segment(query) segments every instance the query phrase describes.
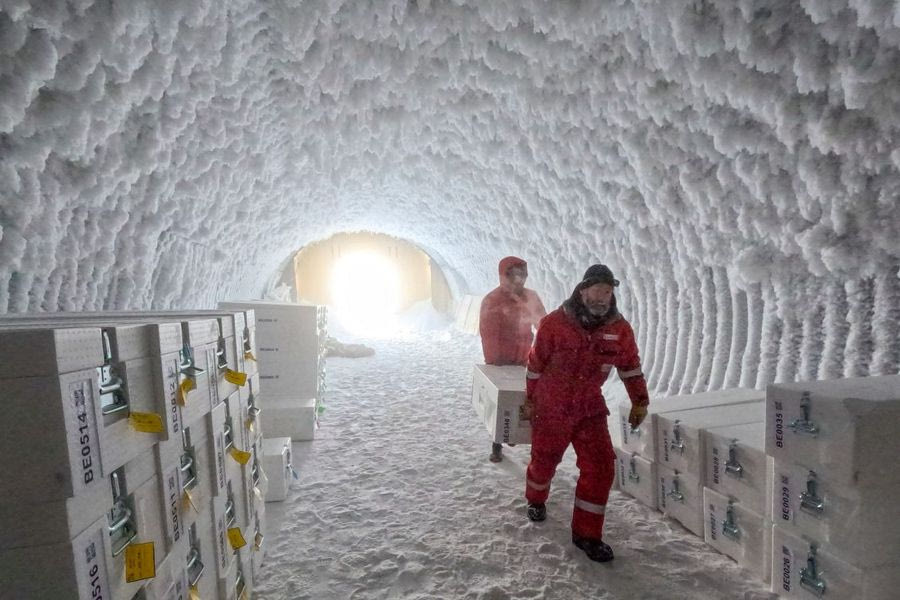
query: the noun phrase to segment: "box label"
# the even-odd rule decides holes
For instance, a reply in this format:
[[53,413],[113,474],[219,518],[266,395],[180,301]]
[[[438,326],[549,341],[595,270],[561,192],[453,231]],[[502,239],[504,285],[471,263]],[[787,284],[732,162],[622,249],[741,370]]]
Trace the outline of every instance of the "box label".
[[166,523],[169,536],[175,543],[181,539],[183,523],[182,524],[180,505],[182,496],[180,476],[181,472],[180,468],[176,465],[170,469],[164,475],[164,494],[166,517]]
[[100,528],[87,538],[83,546],[74,549],[74,556],[76,563],[76,576],[79,588],[79,598],[95,600],[104,600],[111,597],[110,589],[108,584],[103,537],[106,532],[104,528]]
[[179,394],[180,386],[179,382],[180,372],[177,358],[162,359],[163,379],[163,384],[167,414],[167,420],[169,428],[169,437],[181,432],[181,412],[179,406]]
[[224,490],[226,487],[225,452],[224,431],[215,436],[216,467],[217,471],[217,481],[219,490]]
[[786,546],[782,545],[782,589],[787,592],[791,592],[793,553],[791,549]]
[[711,503],[708,506],[709,514],[710,536],[711,540],[717,540],[718,535],[717,522],[715,511],[715,505]]
[[781,401],[775,401],[773,414],[774,424],[775,445],[779,448],[784,448],[784,428],[783,407]]
[[75,488],[82,488],[99,479],[102,475],[99,444],[94,407],[95,399],[93,393],[93,386],[91,378],[70,383],[68,387],[68,402],[71,410],[72,420],[69,429],[69,435],[75,454],[70,458]]
[[148,542],[144,543],[131,543],[125,550],[125,580],[129,583],[153,578],[156,574],[155,567],[155,551],[153,542]]
[[782,520],[789,521],[793,520],[792,499],[790,481],[789,477],[785,475],[781,475],[780,480],[781,486],[781,490],[780,512]]
[[714,446],[712,449],[712,467],[713,483],[717,485],[720,483],[720,463],[719,448]]

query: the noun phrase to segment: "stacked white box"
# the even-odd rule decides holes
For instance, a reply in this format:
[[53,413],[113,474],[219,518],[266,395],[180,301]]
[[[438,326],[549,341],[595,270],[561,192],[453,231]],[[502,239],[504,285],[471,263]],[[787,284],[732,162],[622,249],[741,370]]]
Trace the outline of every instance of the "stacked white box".
[[660,464],[692,475],[702,482],[705,475],[703,467],[704,452],[702,430],[712,427],[758,422],[763,422],[765,418],[765,403],[761,401],[708,407],[688,410],[668,411],[656,414],[656,459]]
[[705,511],[704,528],[704,540],[720,552],[731,557],[742,567],[754,573],[760,574],[764,582],[770,582],[771,560],[771,522],[763,516],[734,499],[716,492],[708,487],[704,487],[703,494]]
[[291,437],[278,437],[264,439],[262,446],[262,467],[268,477],[268,488],[265,498],[265,502],[282,501],[286,498],[293,477],[293,470],[291,458]]
[[630,403],[622,403],[618,406],[620,431],[622,436],[622,449],[628,452],[635,452],[647,459],[653,459],[657,456],[656,443],[656,424],[659,413],[761,401],[765,400],[765,394],[759,390],[738,388],[678,396],[672,396],[656,399],[648,406],[649,414],[639,428],[633,430],[627,421],[631,408]]
[[703,513],[703,487],[698,477],[672,469],[657,463],[658,491],[659,509],[665,514],[681,522],[689,530],[700,537],[704,536]]
[[524,405],[526,400],[525,389],[525,368],[520,366],[503,366],[476,364],[473,373],[472,402],[476,412],[488,431],[493,443],[531,444],[531,422],[524,412]]
[[634,497],[644,504],[653,508],[659,507],[658,492],[659,488],[657,480],[657,462],[646,459],[635,453],[630,453],[616,447],[616,478],[618,489]]
[[720,494],[738,498],[743,506],[771,520],[771,494],[774,469],[774,460],[765,454],[765,422],[743,424],[710,428],[703,431],[706,470],[704,482],[707,487]]
[[323,392],[325,361],[325,343],[326,337],[324,307],[298,304],[255,301],[251,302],[224,302],[219,304],[220,308],[231,310],[253,310],[255,315],[257,354],[259,373],[266,400],[314,397],[321,403]]
[[[179,596],[193,577],[202,597],[217,597],[219,590],[212,511],[216,461],[224,447],[215,445],[210,409],[220,390],[207,384],[218,373],[223,338],[225,362],[234,372],[238,367],[237,321],[241,330],[241,347],[247,327],[244,313],[229,315],[223,325],[215,319],[198,319],[178,313],[132,313],[30,315],[0,320],[0,364],[4,364],[2,399],[6,413],[14,415],[0,440],[10,470],[8,480],[17,482],[0,501],[0,560],[14,568],[0,595],[13,597],[96,598],[98,594],[114,600]],[[247,509],[248,485],[266,488],[259,466],[224,484],[227,513],[245,516],[238,524],[253,543],[261,541],[265,510]],[[125,559],[129,545],[152,542],[158,577],[129,583],[125,581]],[[161,418],[161,433],[137,431],[137,413],[155,413]],[[185,399],[179,392],[188,372],[208,361],[214,368],[192,372],[198,383]],[[236,425],[231,435],[250,440],[251,436]],[[249,592],[252,579],[248,554],[245,581]],[[198,567],[201,544],[208,569]],[[200,347],[198,362],[187,360]],[[87,575],[77,572],[82,563],[88,566]],[[224,444],[223,426],[216,430]],[[242,410],[235,394],[235,412]]]
[[897,426],[900,421],[900,375],[772,385],[767,389],[766,450],[774,459],[774,488],[769,500],[773,518],[773,591],[792,598],[810,594],[823,585],[830,597],[879,598],[900,585],[900,505],[896,501],[900,488],[896,458],[900,453]]
[[264,408],[260,415],[263,430],[266,437],[289,437],[294,441],[309,441],[314,439],[317,428],[316,401],[314,397],[297,400],[273,400],[266,397],[264,401]]
[[795,534],[776,524],[772,530],[773,547],[772,552],[772,590],[784,599],[807,600],[814,598],[825,598],[861,600],[892,600],[898,597],[900,586],[900,568],[897,564],[855,565],[835,553],[834,548],[803,536]]

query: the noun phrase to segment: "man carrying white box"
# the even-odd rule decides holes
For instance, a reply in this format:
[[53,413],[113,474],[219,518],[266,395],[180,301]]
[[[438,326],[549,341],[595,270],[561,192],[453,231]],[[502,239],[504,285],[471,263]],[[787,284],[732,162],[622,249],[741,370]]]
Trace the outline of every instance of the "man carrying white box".
[[527,365],[527,399],[533,405],[531,461],[526,472],[526,495],[529,519],[542,522],[546,517],[545,503],[548,497],[551,480],[569,444],[574,446],[580,473],[576,488],[572,524],[573,543],[585,552],[592,561],[605,562],[613,559],[612,549],[602,541],[605,507],[614,478],[614,453],[607,424],[608,411],[601,388],[613,366],[617,369],[632,403],[632,426],[637,427],[646,415],[649,398],[632,327],[617,311],[614,288],[619,284],[608,267],[598,264],[589,268],[569,299],[541,321]]

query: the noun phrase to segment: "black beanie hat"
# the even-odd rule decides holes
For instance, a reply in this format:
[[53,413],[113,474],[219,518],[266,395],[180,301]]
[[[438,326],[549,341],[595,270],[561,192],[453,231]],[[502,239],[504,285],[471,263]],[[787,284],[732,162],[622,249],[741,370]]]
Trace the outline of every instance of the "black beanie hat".
[[599,283],[604,283],[614,287],[618,286],[620,282],[614,276],[612,272],[606,265],[600,264],[594,264],[587,269],[579,286],[581,289]]

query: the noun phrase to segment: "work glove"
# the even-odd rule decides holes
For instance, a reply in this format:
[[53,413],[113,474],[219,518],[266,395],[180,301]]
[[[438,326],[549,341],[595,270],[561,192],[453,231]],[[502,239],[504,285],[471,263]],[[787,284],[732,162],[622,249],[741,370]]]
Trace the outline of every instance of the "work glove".
[[648,410],[646,406],[641,406],[633,405],[629,414],[628,421],[632,429],[633,430],[638,428],[648,414]]
[[532,397],[526,397],[526,399],[522,406],[521,411],[521,417],[525,419],[530,421],[532,419],[534,411],[534,402]]

